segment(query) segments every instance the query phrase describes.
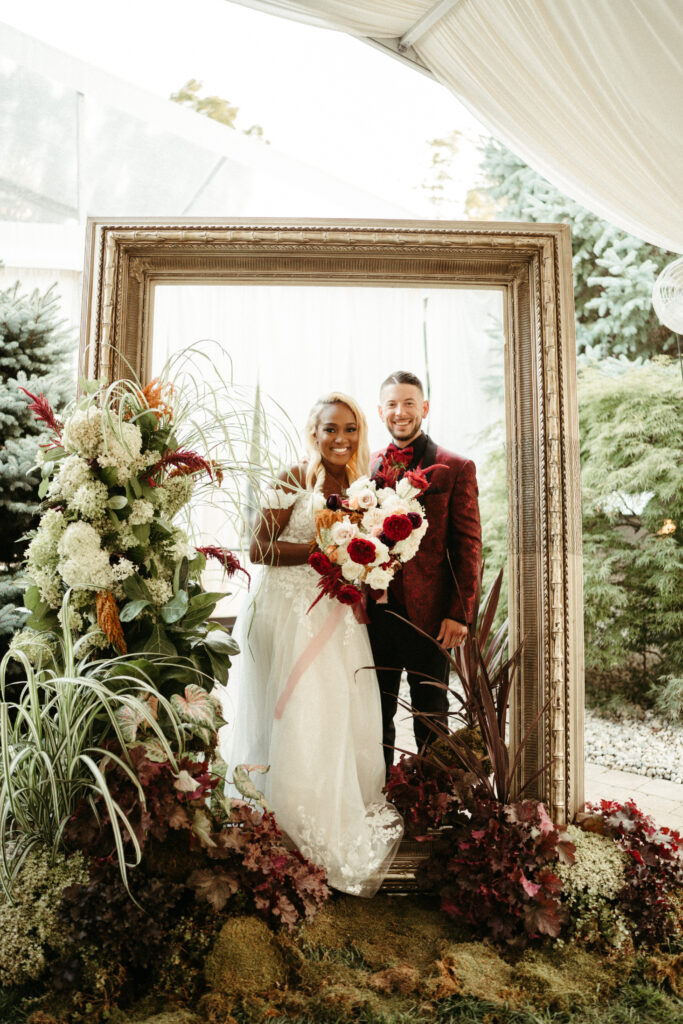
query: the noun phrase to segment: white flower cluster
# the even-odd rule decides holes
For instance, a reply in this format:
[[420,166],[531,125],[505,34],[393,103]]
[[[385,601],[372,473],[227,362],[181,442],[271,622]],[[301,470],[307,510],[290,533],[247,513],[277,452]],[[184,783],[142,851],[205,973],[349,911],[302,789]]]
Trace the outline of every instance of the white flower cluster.
[[562,882],[562,897],[570,909],[573,933],[577,935],[600,933],[609,944],[619,946],[629,938],[630,932],[626,919],[614,903],[625,882],[625,871],[628,861],[628,854],[610,837],[584,831],[576,826],[568,825],[566,829],[575,847],[575,862],[571,865],[559,863],[555,865],[555,870]]
[[[321,548],[331,561],[340,566],[342,575],[347,582],[357,585],[364,583],[376,590],[386,590],[399,567],[414,556],[427,529],[427,524],[422,507],[416,499],[420,491],[403,478],[395,488],[382,488],[378,490],[375,482],[367,477],[360,477],[348,489],[347,507],[362,516],[360,522],[354,522],[347,516],[320,532]],[[385,528],[389,528],[387,521],[392,516],[401,516],[403,531],[408,531],[405,536],[388,537]],[[364,541],[362,545],[351,545],[354,540]],[[373,554],[367,544],[374,548]]]
[[139,428],[135,423],[121,422],[116,424],[115,429],[104,430],[101,448],[97,458],[98,463],[102,468],[115,467],[117,476],[117,483],[121,485],[125,484],[135,470],[136,460],[141,456],[142,436]]
[[42,517],[39,527],[28,547],[27,556],[27,569],[39,591],[41,599],[53,608],[59,608],[62,600],[61,579],[59,572],[59,562],[58,545],[67,524],[62,512],[50,508]]
[[113,582],[109,553],[102,548],[100,533],[91,525],[81,520],[69,524],[60,539],[57,548],[60,557],[59,572],[67,587],[90,587],[100,590],[111,589]]

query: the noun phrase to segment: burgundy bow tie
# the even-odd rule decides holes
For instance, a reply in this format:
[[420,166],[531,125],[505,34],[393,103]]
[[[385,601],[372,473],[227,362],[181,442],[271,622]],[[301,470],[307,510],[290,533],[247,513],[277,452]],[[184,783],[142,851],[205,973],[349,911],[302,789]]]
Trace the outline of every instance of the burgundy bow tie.
[[407,466],[413,459],[414,450],[412,446],[408,446],[401,448],[390,442],[384,454],[394,462],[399,462]]

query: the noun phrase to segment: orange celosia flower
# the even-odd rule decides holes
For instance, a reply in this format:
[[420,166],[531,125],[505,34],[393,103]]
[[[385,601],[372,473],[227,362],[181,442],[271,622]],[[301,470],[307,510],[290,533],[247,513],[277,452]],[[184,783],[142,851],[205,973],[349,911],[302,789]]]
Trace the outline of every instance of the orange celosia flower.
[[109,641],[121,654],[127,654],[127,647],[121,624],[115,599],[109,591],[98,591],[96,595],[96,608],[98,625]]
[[156,417],[159,421],[165,416],[172,419],[173,409],[169,403],[173,396],[173,386],[169,383],[163,383],[157,378],[153,378],[142,390],[139,394],[140,400],[146,404],[154,413]]

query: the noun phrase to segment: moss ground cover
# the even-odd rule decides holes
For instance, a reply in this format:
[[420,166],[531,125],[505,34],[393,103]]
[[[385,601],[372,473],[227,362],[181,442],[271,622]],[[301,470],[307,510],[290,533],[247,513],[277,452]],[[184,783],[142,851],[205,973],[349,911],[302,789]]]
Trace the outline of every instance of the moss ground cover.
[[107,978],[100,972],[98,993],[46,993],[39,1003],[35,989],[1,990],[0,1024],[206,1024],[248,1024],[265,1021],[287,1024],[442,1024],[453,1022],[488,1024],[673,1024],[683,1018],[680,982],[683,964],[683,944],[670,944],[646,954],[599,953],[576,944],[547,945],[503,956],[485,944],[471,941],[439,912],[437,901],[424,896],[402,897],[381,895],[368,902],[340,895],[329,902],[312,921],[291,933],[284,929],[275,932],[262,920],[252,915],[229,917],[220,929],[202,936],[200,921],[169,936],[169,950],[149,970],[149,992],[134,1004],[106,1005]]

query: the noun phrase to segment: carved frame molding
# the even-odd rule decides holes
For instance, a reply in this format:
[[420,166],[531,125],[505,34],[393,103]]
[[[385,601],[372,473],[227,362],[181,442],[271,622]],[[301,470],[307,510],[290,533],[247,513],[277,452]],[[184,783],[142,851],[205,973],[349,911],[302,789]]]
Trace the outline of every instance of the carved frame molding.
[[583,803],[583,649],[581,520],[571,244],[568,226],[555,224],[389,221],[134,220],[89,219],[87,235],[80,362],[81,374],[114,378],[135,372],[144,381],[151,365],[154,289],[158,284],[301,284],[494,288],[503,291],[506,344],[506,402],[509,499],[508,580],[512,644],[525,637],[522,668],[511,706],[511,748],[515,748],[546,701],[549,705],[519,767],[518,785],[531,781],[544,764],[549,767],[525,791],[546,801],[555,822],[565,823]]

